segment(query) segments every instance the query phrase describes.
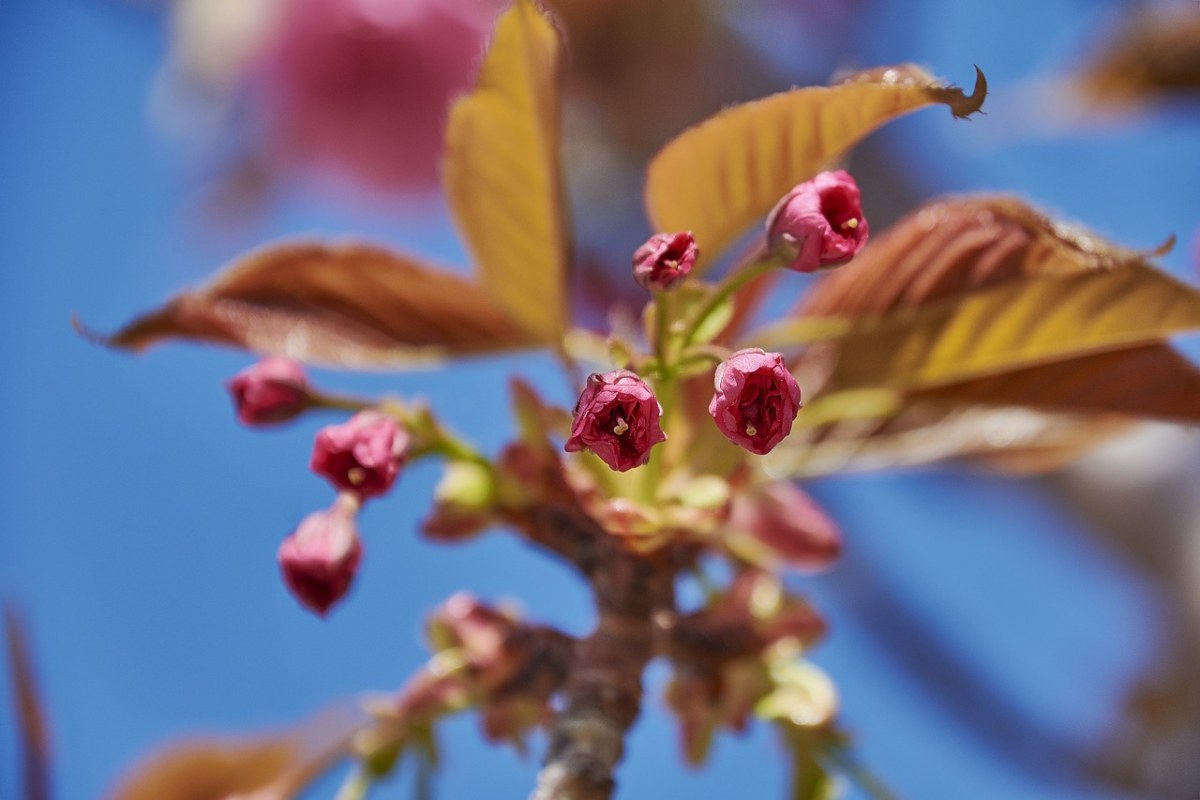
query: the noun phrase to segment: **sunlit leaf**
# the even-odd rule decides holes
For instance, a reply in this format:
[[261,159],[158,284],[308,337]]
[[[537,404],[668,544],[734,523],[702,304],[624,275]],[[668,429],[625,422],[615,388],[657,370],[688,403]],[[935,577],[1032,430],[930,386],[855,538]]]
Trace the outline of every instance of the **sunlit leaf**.
[[[799,316],[778,327],[773,344],[786,347],[789,332],[803,339],[840,339],[832,389],[853,385],[902,386],[909,390],[971,379],[976,371],[995,373],[1030,368],[1038,363],[1088,357],[1075,376],[1091,372],[1100,362],[1090,356],[1102,350],[1125,350],[1195,326],[1200,294],[1149,266],[1142,256],[1051,220],[1015,199],[984,197],[935,202],[912,214],[870,244],[855,261],[824,279],[802,302]],[[1168,369],[1158,388],[1189,384],[1189,363],[1167,352],[1151,366],[1143,354],[1139,359],[1149,369]],[[993,404],[1021,403],[1019,395],[996,394]],[[1136,413],[1126,394],[1123,403],[1108,410]],[[1106,410],[1095,393],[1083,409]],[[890,339],[881,351],[866,340]],[[1024,384],[1030,388],[1041,373],[1029,373]],[[819,349],[804,361],[830,356]],[[965,351],[974,350],[979,359],[970,364]],[[1112,366],[1129,356],[1114,356],[1105,363]],[[919,339],[945,335],[937,344]]]
[[6,649],[12,686],[16,717],[13,729],[16,733],[22,760],[22,797],[26,800],[48,800],[51,796],[50,752],[51,746],[49,728],[36,683],[29,642],[22,621],[9,605],[4,606]]
[[[1055,467],[1128,426],[1112,414],[1190,422],[1200,417],[1197,368],[1161,340],[1172,330],[1171,313],[1136,300],[1151,293],[1188,317],[1195,315],[1196,292],[1151,269],[1138,254],[1050,220],[1014,198],[971,198],[936,202],[903,219],[845,267],[823,279],[801,304],[801,315],[747,338],[781,347],[805,341],[825,342],[804,350],[795,367],[810,401],[797,422],[800,432],[785,443],[779,461],[804,474],[920,463],[958,456],[986,456],[989,464],[1024,469]],[[923,336],[953,335],[951,327],[923,328],[923,321],[970,313],[979,311],[977,337],[966,326],[957,332],[989,356],[972,364],[965,350],[940,349]],[[1019,321],[1020,297],[1032,302],[1030,319]],[[1070,297],[1051,302],[1064,288]]]
[[802,299],[798,312],[804,316],[833,316],[858,317],[921,305],[1020,279],[1069,274],[1139,262],[1141,255],[1107,242],[1083,230],[1053,220],[1016,198],[1003,196],[978,196],[936,200],[909,214],[883,233],[877,235],[852,262],[827,274]]
[[1019,404],[1048,411],[1071,412],[1113,412],[1171,422],[1200,424],[1200,373],[1195,364],[1166,344],[1151,344],[1073,358],[1065,361],[1025,368],[912,393],[911,400],[926,400],[958,405],[974,403],[1001,405]]
[[534,339],[497,307],[488,293],[462,277],[424,265],[409,257],[361,244],[291,244],[267,248],[233,265],[205,288],[180,295],[160,309],[138,319],[103,341],[115,347],[139,350],[168,338],[192,339],[287,355],[296,359],[342,367],[383,367],[438,359],[445,356],[481,354],[535,345]]
[[313,779],[350,753],[351,736],[365,724],[360,714],[346,709],[333,709],[322,713],[281,734],[254,739],[231,740],[214,738],[198,739],[169,746],[135,766],[107,796],[111,800],[222,800],[269,789],[268,797],[282,799],[295,797]]
[[450,205],[487,290],[508,313],[543,342],[555,341],[566,326],[565,272],[570,259],[565,204],[559,161],[559,97],[561,40],[552,22],[534,0],[518,0],[500,19],[475,88],[453,105],[448,123],[444,183]]
[[[1038,472],[1059,468],[1106,440],[1131,430],[1129,418],[1116,415],[1080,415],[1044,413],[1021,407],[954,406],[942,403],[910,401],[894,413],[876,418],[856,418],[809,427],[803,424],[807,410],[802,412],[791,437],[766,457],[765,467],[772,476],[810,478],[839,473],[910,467],[962,457],[1007,472]],[[841,394],[828,395],[828,402],[837,403]]]
[[1014,281],[956,298],[861,320],[850,334],[838,341],[838,359],[831,382],[833,387],[886,386],[912,390],[935,387],[1067,359],[1159,341],[1172,334],[1200,328],[1200,292],[1148,266],[1132,264],[1113,269]]
[[931,104],[946,104],[955,116],[964,117],[979,110],[987,93],[986,81],[979,70],[972,95],[940,83],[919,67],[904,65],[858,73],[835,86],[801,88],[730,108],[675,137],[655,156],[647,170],[645,193],[646,207],[654,229],[663,231],[692,230],[705,256],[717,256],[753,223],[761,218],[795,184],[809,178],[845,154],[856,142],[890,119]]

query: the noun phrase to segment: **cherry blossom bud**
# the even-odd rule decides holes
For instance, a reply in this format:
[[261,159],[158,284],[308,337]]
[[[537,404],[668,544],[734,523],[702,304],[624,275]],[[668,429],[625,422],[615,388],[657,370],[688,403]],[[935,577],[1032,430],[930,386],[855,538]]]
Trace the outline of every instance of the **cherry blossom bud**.
[[285,582],[298,601],[311,611],[322,616],[346,594],[353,580],[361,558],[362,550],[354,519],[357,504],[353,499],[342,497],[329,509],[315,512],[307,516],[293,533],[285,539],[278,550],[277,557]]
[[267,357],[240,372],[226,384],[234,401],[238,419],[243,425],[254,426],[281,423],[292,419],[307,409],[310,404],[309,388],[303,368],[294,361],[281,357]]
[[861,207],[861,194],[853,178],[844,170],[819,173],[810,180],[797,185],[777,204],[768,217],[767,236],[772,248],[790,255],[788,268],[800,272],[812,272],[822,268],[845,263],[861,250],[868,240],[869,229]]
[[573,452],[589,449],[614,470],[623,472],[648,462],[652,446],[667,439],[660,426],[661,408],[650,387],[632,371],[620,369],[605,374],[593,373],[588,379],[587,384],[575,408],[571,435],[565,443],[565,451]]
[[406,457],[410,439],[394,418],[376,411],[364,411],[357,414],[345,423],[324,428],[317,434],[311,459],[311,470],[327,478],[338,489],[353,493],[361,499],[382,495],[392,486]]
[[836,561],[841,552],[841,538],[837,525],[807,494],[791,483],[777,481],[753,493],[738,494],[734,498],[728,525],[729,531],[723,540],[728,549],[747,561],[765,566],[782,563],[797,570],[813,572],[826,569]]
[[758,348],[749,348],[737,352],[716,368],[714,382],[716,391],[709,405],[709,411],[722,433],[733,443],[759,455],[767,454],[790,433],[792,424],[801,406],[801,394],[798,384],[784,364],[782,354],[768,353]]
[[680,232],[672,234],[660,233],[654,235],[636,250],[633,256],[633,274],[638,283],[648,290],[664,291],[688,275],[696,262],[699,252],[694,238],[691,232]]
[[518,626],[517,622],[497,609],[481,602],[469,593],[461,592],[451,597],[431,615],[429,622],[431,639],[439,650],[453,648],[459,651],[465,662],[477,671],[506,675],[510,672],[506,650],[508,641]]

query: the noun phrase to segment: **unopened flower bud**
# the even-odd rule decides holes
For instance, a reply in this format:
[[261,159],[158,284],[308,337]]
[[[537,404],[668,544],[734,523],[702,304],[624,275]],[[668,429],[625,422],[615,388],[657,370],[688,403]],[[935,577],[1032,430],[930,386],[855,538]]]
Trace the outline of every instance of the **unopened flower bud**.
[[722,433],[732,442],[756,454],[765,455],[790,433],[792,424],[801,406],[800,387],[786,367],[781,354],[766,352],[758,348],[749,348],[737,352],[717,367],[714,380],[715,392],[709,406],[709,411]]
[[362,555],[362,546],[358,536],[354,517],[357,504],[347,498],[341,498],[332,508],[315,512],[307,516],[292,534],[285,539],[278,550],[277,557],[285,582],[298,601],[313,612],[322,616],[346,594],[353,580]]
[[807,494],[791,483],[775,482],[757,491],[735,495],[724,543],[729,549],[745,560],[762,565],[781,563],[798,570],[814,572],[826,569],[836,561],[841,552],[841,538],[837,525]]
[[614,470],[622,472],[647,463],[652,446],[667,439],[660,426],[661,409],[651,388],[632,371],[620,369],[605,374],[593,373],[588,379],[587,384],[576,406],[571,434],[565,444],[565,451],[574,452],[589,449]]
[[788,268],[800,272],[811,272],[848,261],[867,243],[869,229],[861,207],[861,194],[853,178],[843,170],[819,173],[810,180],[797,185],[777,204],[768,217],[767,234],[770,247],[789,256]]
[[633,256],[633,274],[638,283],[648,290],[664,291],[688,275],[695,264],[699,253],[695,240],[691,232],[659,233],[654,235],[636,250]]
[[310,469],[326,478],[338,489],[353,493],[361,499],[382,495],[391,488],[405,460],[409,443],[409,436],[391,416],[375,411],[364,411],[357,414],[345,423],[324,428],[316,434]]
[[506,657],[506,643],[517,628],[517,623],[499,610],[480,601],[469,593],[459,592],[451,597],[431,615],[429,620],[430,636],[438,650],[453,648],[459,651],[467,664],[478,671],[507,673]]
[[267,357],[240,372],[226,384],[234,401],[238,419],[243,425],[254,426],[280,423],[295,418],[310,406],[310,393],[305,373],[297,362],[281,357]]

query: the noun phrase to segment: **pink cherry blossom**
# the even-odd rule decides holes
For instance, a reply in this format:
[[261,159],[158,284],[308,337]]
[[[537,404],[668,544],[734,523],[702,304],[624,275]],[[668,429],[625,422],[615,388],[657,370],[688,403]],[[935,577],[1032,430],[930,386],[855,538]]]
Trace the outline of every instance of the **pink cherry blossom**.
[[786,367],[781,354],[768,353],[756,347],[739,351],[717,367],[714,378],[715,392],[709,406],[709,411],[722,433],[733,443],[759,455],[767,454],[790,433],[792,424],[801,406],[801,395],[799,385]]
[[852,176],[843,169],[819,174],[810,180],[797,185],[777,204],[768,217],[767,236],[773,248],[789,255],[788,268],[800,272],[811,272],[848,261],[864,247],[869,237],[869,228],[861,207],[861,193]]
[[503,3],[496,0],[451,3],[440,0],[308,0],[289,4],[264,55],[259,84],[266,102],[268,133],[283,155],[306,164],[321,163],[344,169],[369,184],[383,188],[429,188],[436,185],[449,106],[456,95],[468,89],[480,63],[493,22]]
[[654,235],[636,250],[633,256],[633,274],[638,283],[647,289],[661,291],[666,290],[689,274],[696,262],[699,253],[694,237],[690,231],[675,233],[659,233]]
[[357,504],[352,500],[340,499],[332,508],[315,512],[307,516],[292,534],[285,539],[278,550],[277,557],[285,583],[299,602],[315,613],[322,616],[347,593],[361,560],[362,550],[354,519]]
[[279,357],[267,357],[240,372],[226,384],[234,402],[239,422],[249,426],[276,424],[292,419],[309,407],[310,397],[306,376],[301,366],[290,359]]
[[660,426],[661,409],[651,388],[636,373],[621,369],[604,374],[592,373],[576,406],[573,427],[565,448],[569,453],[589,449],[613,469],[622,472],[647,463],[652,446],[667,439]]
[[314,472],[325,477],[338,489],[353,493],[361,499],[382,495],[391,488],[405,460],[409,443],[409,436],[392,417],[377,411],[362,411],[344,423],[323,428],[316,436],[310,466]]

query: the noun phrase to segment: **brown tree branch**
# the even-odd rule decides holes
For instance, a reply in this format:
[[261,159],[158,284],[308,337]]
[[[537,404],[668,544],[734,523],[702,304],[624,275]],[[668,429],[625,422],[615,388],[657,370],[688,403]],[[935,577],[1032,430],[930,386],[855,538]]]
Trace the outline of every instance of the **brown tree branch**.
[[660,611],[675,612],[674,579],[688,555],[668,548],[647,554],[632,553],[581,510],[558,506],[530,512],[519,526],[528,538],[574,563],[591,583],[598,612],[597,628],[575,646],[565,689],[566,706],[551,723],[549,750],[532,799],[537,800],[608,800],[616,784],[612,773],[623,754],[625,735],[640,713],[644,669],[655,653],[655,614]]

